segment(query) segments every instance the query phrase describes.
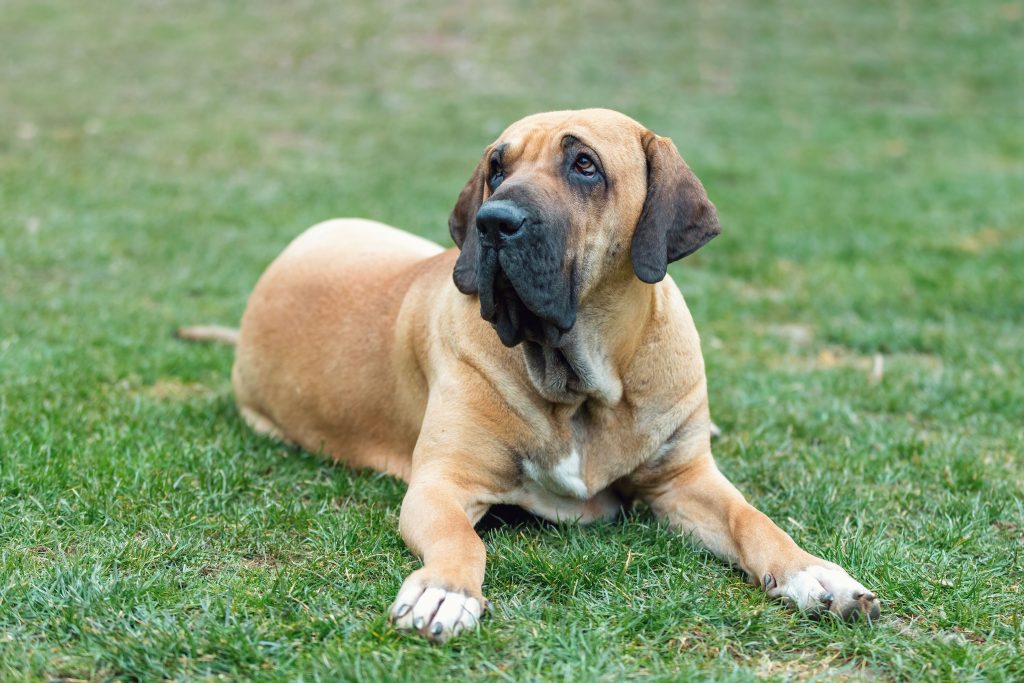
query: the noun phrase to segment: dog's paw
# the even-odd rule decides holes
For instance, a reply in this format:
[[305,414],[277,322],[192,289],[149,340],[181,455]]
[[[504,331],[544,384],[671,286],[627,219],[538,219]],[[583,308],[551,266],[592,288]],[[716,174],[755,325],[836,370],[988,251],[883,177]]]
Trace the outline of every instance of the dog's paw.
[[422,575],[420,570],[410,575],[403,584],[395,601],[389,609],[389,620],[397,630],[414,630],[432,642],[440,644],[468,629],[476,628],[486,600],[470,595],[468,591],[454,590],[439,581],[430,580]]
[[777,578],[771,574],[766,574],[762,579],[762,585],[767,591],[769,597],[782,600],[801,611],[813,614],[819,614],[830,611],[846,621],[864,617],[871,621],[878,619],[880,612],[880,604],[876,595],[865,588],[838,565],[823,561],[819,564],[812,564],[801,569],[789,572],[788,576]]

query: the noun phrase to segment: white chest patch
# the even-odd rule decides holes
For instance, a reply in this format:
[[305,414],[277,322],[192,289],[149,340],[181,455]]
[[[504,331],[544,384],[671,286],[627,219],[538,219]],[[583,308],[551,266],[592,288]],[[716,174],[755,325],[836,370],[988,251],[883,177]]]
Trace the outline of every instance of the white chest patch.
[[524,474],[546,490],[557,495],[570,497],[585,500],[591,497],[583,477],[583,463],[581,453],[574,448],[570,455],[559,461],[554,467],[544,468],[527,459],[523,461]]

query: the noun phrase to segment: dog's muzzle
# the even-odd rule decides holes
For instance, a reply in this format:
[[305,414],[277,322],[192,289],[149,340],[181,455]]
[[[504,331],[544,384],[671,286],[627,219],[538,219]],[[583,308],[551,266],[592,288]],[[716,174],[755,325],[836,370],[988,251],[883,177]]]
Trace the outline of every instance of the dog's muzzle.
[[575,323],[576,313],[573,271],[565,262],[567,229],[563,226],[540,220],[518,203],[507,200],[490,200],[482,205],[476,216],[476,227],[479,232],[480,248],[477,276],[482,317],[493,324],[502,343],[508,347],[514,347],[525,339],[555,347]]

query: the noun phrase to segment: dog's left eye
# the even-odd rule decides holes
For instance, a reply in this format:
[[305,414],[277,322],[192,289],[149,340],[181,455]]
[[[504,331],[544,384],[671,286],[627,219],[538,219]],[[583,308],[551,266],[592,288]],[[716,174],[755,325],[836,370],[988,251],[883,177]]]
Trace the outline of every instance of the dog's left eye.
[[596,166],[591,158],[585,154],[581,154],[576,159],[573,166],[573,170],[582,175],[588,177],[593,176],[596,172]]

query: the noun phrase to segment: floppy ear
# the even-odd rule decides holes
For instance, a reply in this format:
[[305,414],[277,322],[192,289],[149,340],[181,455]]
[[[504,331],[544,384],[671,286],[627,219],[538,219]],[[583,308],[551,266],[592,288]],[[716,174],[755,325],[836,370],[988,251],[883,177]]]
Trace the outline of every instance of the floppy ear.
[[644,207],[631,241],[631,258],[634,270],[639,279],[648,283],[657,283],[665,277],[668,264],[691,254],[720,233],[720,227],[715,207],[710,201],[702,185],[683,160],[671,140],[648,131],[643,134],[643,144],[647,161],[647,192]]
[[450,235],[461,251],[454,268],[453,279],[459,291],[465,294],[474,294],[478,292],[477,275],[477,266],[479,247],[479,239],[476,227],[476,216],[483,199],[485,161],[481,161],[462,190],[448,220]]

